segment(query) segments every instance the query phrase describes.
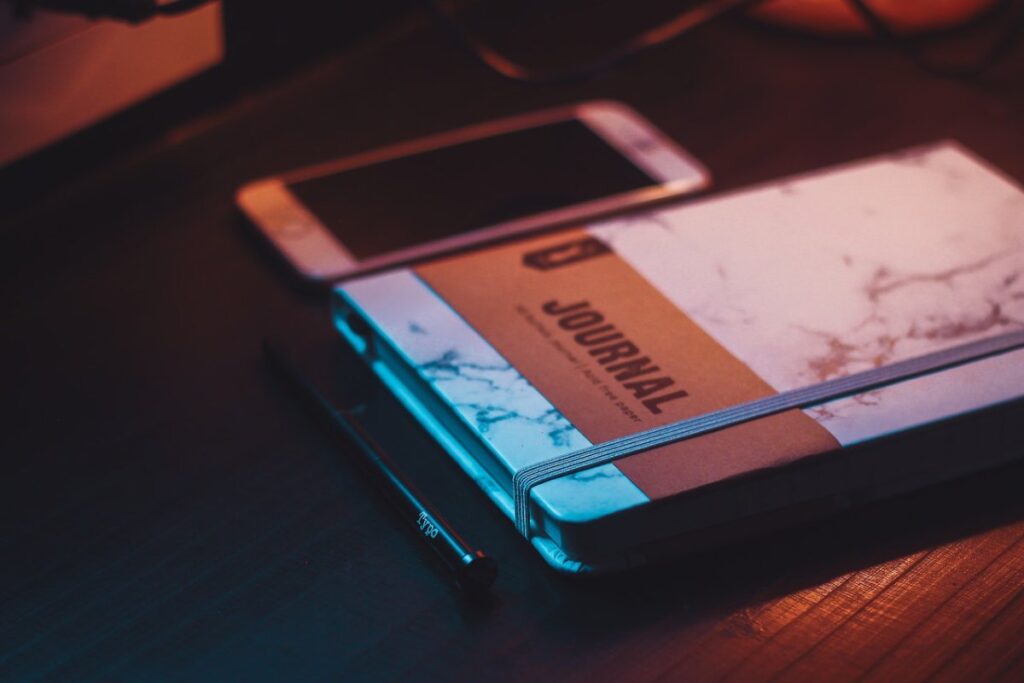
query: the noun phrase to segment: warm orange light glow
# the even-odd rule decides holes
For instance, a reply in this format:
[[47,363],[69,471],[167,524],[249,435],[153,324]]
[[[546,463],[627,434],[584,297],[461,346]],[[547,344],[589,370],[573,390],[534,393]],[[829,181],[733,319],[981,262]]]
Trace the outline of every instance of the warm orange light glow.
[[[858,15],[847,0],[767,0],[755,5],[751,10],[752,16],[772,22],[803,30],[830,33],[864,33],[869,30],[862,18]],[[991,7],[995,0],[872,0],[871,7],[896,30],[903,32],[914,32],[946,28],[964,21]]]

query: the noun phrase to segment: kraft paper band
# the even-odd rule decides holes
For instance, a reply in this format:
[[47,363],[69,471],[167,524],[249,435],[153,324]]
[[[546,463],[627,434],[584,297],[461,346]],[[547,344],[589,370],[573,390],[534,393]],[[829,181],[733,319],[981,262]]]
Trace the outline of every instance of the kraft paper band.
[[516,527],[526,538],[530,537],[530,493],[535,486],[551,480],[570,475],[638,453],[793,409],[802,409],[865,392],[1024,347],[1024,329],[965,344],[805,387],[746,402],[615,439],[522,468],[514,474],[513,493]]

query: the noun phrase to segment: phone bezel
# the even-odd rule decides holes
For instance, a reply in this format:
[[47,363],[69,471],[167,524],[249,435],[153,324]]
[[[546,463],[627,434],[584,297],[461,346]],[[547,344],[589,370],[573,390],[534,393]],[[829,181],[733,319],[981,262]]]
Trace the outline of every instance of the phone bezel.
[[[636,111],[615,101],[593,101],[505,118],[381,148],[248,183],[236,193],[236,204],[302,277],[321,284],[348,277],[457,250],[630,207],[655,202],[704,189],[711,180],[706,168]],[[487,137],[555,123],[575,118],[659,183],[650,186],[511,220],[358,260],[331,231],[288,189],[288,185],[312,178],[341,173],[359,167]]]

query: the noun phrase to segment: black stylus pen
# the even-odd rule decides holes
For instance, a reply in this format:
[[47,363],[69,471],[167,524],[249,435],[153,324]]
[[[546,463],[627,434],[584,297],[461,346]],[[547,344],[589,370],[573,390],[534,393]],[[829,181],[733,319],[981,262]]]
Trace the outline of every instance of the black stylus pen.
[[395,464],[350,412],[337,409],[310,380],[304,376],[287,356],[271,342],[264,340],[264,351],[268,364],[289,383],[310,410],[348,444],[355,446],[353,450],[358,454],[360,463],[377,486],[397,508],[400,515],[410,523],[418,534],[433,550],[453,574],[461,586],[471,589],[486,589],[492,585],[497,575],[497,564],[481,551],[472,549],[439,513],[435,508],[424,501],[423,497],[401,473]]

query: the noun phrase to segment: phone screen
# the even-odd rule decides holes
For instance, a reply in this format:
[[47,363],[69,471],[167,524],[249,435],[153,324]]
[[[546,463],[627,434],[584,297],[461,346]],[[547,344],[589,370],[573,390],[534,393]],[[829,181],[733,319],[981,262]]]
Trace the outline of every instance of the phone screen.
[[650,186],[658,182],[627,159],[579,120],[568,120],[455,145],[290,184],[290,191],[327,226],[358,260],[521,217]]

